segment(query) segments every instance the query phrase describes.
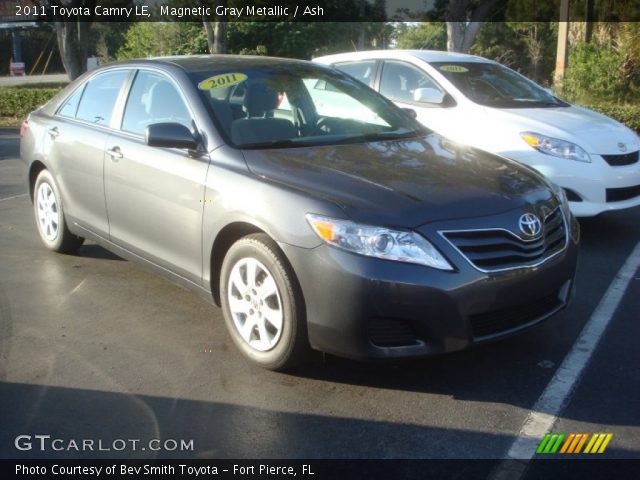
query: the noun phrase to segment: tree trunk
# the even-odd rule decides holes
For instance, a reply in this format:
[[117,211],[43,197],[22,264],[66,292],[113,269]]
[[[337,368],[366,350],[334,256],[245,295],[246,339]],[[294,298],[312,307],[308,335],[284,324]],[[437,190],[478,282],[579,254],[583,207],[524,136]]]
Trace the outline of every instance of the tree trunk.
[[[213,24],[205,19],[203,21],[206,33],[209,52],[212,54],[222,54],[226,53],[226,43],[227,21],[226,15],[216,15],[216,20]],[[227,3],[227,0],[216,0],[216,7],[226,7]]]
[[213,49],[212,53],[221,54],[226,53],[226,41],[227,21],[216,21],[214,31],[214,40]]
[[59,22],[54,22],[60,54],[63,64],[70,80],[74,80],[86,71],[87,66],[88,48],[88,34],[91,24],[88,22]]
[[474,5],[470,0],[449,0],[447,18],[451,21],[447,21],[447,50],[453,52],[468,53],[474,42],[480,28],[490,15],[492,9],[498,2],[498,0],[484,0]]
[[205,29],[207,40],[208,49],[209,53],[214,53],[214,42],[215,44],[214,35],[214,31],[211,22],[209,22],[204,16],[203,18],[203,24]]

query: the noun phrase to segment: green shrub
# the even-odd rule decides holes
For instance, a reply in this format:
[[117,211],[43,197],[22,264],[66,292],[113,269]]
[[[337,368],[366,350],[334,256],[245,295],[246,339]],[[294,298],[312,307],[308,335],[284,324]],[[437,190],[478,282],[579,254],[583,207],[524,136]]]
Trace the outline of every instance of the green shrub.
[[595,105],[584,104],[585,107],[608,116],[624,124],[633,130],[640,133],[640,104],[625,104],[621,105],[609,104],[593,104]]
[[0,117],[10,117],[25,118],[27,114],[45,103],[61,90],[60,88],[0,88]]
[[598,104],[606,102],[623,103],[637,100],[640,86],[635,83],[635,79],[625,75],[627,58],[622,52],[612,46],[580,43],[571,49],[569,57],[569,64],[563,84],[562,95],[573,101],[594,104]]

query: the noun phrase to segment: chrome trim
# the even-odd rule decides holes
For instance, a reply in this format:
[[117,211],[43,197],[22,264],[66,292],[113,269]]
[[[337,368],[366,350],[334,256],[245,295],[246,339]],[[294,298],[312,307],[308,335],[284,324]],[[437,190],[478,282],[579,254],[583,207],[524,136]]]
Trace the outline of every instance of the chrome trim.
[[475,269],[483,273],[492,273],[516,270],[530,269],[534,269],[559,255],[567,249],[569,241],[569,226],[563,210],[559,204],[557,207],[544,217],[543,223],[558,210],[560,210],[565,231],[565,241],[564,245],[561,249],[549,256],[543,258],[539,261],[533,264],[501,268],[489,270],[478,267],[445,235],[449,233],[488,232],[495,231],[499,231],[506,232],[519,240],[526,242],[530,242],[537,241],[546,236],[544,235],[530,239],[525,239],[511,231],[503,228],[473,229],[449,230],[438,230],[438,234],[455,250]]

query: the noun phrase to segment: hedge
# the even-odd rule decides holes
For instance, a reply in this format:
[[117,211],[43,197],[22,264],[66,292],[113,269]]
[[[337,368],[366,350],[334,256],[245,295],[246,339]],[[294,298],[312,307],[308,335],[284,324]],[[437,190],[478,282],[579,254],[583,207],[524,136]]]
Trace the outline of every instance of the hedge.
[[48,101],[54,95],[62,89],[60,88],[16,88],[8,87],[6,88],[0,88],[0,117],[14,117],[20,119],[24,119],[28,113],[34,110]]
[[[20,119],[25,118],[28,113],[48,101],[55,94],[62,88],[10,88],[0,88],[0,117],[12,117]],[[640,105],[632,104],[617,105],[613,104],[598,104],[596,105],[584,105],[588,108],[597,111],[613,118],[625,124],[630,128],[640,133]]]

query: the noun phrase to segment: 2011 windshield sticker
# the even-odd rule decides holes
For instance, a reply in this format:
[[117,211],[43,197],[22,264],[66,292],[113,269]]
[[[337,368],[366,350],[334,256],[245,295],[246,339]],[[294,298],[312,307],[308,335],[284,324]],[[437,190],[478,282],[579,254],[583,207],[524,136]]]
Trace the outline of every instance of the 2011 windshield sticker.
[[439,70],[447,72],[460,73],[465,73],[469,71],[466,67],[459,65],[444,65],[439,68]]
[[247,75],[240,73],[225,73],[210,77],[198,83],[198,88],[202,90],[209,90],[229,87],[230,86],[235,85],[244,81],[247,79]]

